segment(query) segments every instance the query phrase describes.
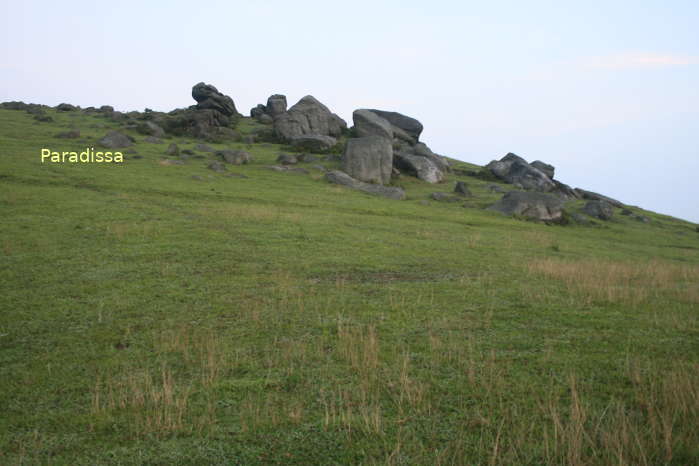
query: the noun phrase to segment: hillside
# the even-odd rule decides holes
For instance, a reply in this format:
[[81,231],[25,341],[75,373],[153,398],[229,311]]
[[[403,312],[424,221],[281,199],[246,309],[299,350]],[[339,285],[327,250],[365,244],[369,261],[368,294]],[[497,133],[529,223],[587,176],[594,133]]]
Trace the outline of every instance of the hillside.
[[[386,185],[404,190],[404,201],[375,196],[327,182],[325,170],[341,169],[340,153],[353,133],[344,130],[337,143],[304,161],[280,169],[278,154],[295,154],[293,147],[275,142],[261,118],[239,117],[206,142],[186,132],[149,136],[143,126],[129,126],[104,112],[49,108],[32,112],[0,108],[0,200],[2,218],[0,283],[0,464],[43,464],[693,464],[699,460],[699,232],[694,224],[634,207],[605,221],[581,215],[586,199],[568,199],[560,222],[535,222],[487,210],[512,186],[492,176],[485,168],[452,159],[442,182],[434,184],[403,174]],[[134,138],[123,163],[41,163],[41,149],[79,152],[95,146],[112,129]],[[227,157],[195,147],[203,143],[216,150],[245,151],[251,159],[242,165],[224,163]],[[452,192],[457,181],[465,182],[472,195],[447,202],[434,200],[432,192]],[[181,155],[165,155],[173,142]],[[56,136],[77,129],[71,138]]]

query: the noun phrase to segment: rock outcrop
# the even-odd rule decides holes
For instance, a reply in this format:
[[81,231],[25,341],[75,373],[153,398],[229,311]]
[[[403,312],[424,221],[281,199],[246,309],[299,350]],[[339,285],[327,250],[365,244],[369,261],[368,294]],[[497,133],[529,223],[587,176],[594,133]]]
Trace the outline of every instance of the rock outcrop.
[[613,206],[607,202],[603,200],[589,200],[583,208],[583,212],[588,215],[592,217],[607,221],[613,217]]
[[277,136],[281,141],[290,142],[296,137],[310,135],[314,135],[329,136],[337,138],[346,130],[347,126],[345,121],[331,111],[324,105],[312,96],[309,95],[304,97],[287,111],[276,115],[274,122],[274,129]]
[[541,221],[558,222],[562,220],[563,216],[563,201],[557,197],[549,194],[534,192],[512,191],[505,194],[502,199],[488,208],[490,210],[497,211],[507,215],[516,215]]
[[584,190],[579,188],[575,188],[574,192],[575,191],[581,199],[590,200],[604,201],[610,204],[615,207],[622,208],[624,207],[624,204],[619,201],[609,197],[593,192]]
[[201,82],[193,86],[192,91],[192,96],[197,103],[196,107],[201,110],[211,109],[219,112],[227,117],[236,116],[238,115],[234,102],[230,97],[221,93],[212,85]]
[[405,193],[402,188],[394,187],[388,187],[376,184],[366,183],[355,179],[341,171],[333,170],[326,173],[325,176],[326,180],[332,183],[344,186],[370,194],[390,198],[390,199],[401,200],[405,199]]

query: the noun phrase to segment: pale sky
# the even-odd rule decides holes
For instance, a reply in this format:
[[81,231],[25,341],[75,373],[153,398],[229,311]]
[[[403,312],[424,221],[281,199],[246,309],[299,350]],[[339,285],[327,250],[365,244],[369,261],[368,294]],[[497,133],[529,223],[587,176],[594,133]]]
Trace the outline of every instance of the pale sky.
[[242,114],[274,93],[286,94],[290,105],[310,93],[351,124],[352,110],[366,107],[397,111],[421,120],[425,128],[422,139],[437,153],[482,165],[511,151],[531,161],[537,159],[556,165],[557,178],[570,185],[596,191],[651,210],[699,222],[699,79],[699,2],[693,1],[528,1],[310,1],[117,1],[0,1],[0,101],[15,100],[52,105],[67,102],[83,106],[111,105],[120,110],[167,110],[192,105],[191,86],[203,80],[231,96]]

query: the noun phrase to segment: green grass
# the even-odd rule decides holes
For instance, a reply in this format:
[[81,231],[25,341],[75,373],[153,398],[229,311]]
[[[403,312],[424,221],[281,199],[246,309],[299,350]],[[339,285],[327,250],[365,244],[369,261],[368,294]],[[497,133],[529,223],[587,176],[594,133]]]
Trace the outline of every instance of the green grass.
[[[406,202],[377,198],[325,183],[321,172],[306,163],[310,175],[269,171],[282,147],[271,144],[210,144],[248,150],[255,161],[229,170],[249,178],[229,178],[206,169],[210,157],[167,167],[158,163],[170,141],[190,148],[196,141],[177,137],[159,145],[137,142],[138,159],[130,158],[122,165],[41,164],[40,149],[81,150],[118,125],[98,116],[49,112],[55,123],[36,123],[25,112],[0,110],[0,413],[0,464],[669,464],[684,465],[699,462],[699,235],[688,222],[637,209],[652,220],[648,225],[620,215],[592,226],[552,226],[510,219],[482,209],[500,196],[487,191],[488,181],[450,174],[445,185],[433,186],[403,176],[397,183],[407,190]],[[430,192],[451,190],[455,181],[464,180],[476,196],[466,204],[428,201]],[[81,130],[81,140],[55,139],[54,134],[74,126]],[[244,118],[238,129],[245,135],[259,126]]]

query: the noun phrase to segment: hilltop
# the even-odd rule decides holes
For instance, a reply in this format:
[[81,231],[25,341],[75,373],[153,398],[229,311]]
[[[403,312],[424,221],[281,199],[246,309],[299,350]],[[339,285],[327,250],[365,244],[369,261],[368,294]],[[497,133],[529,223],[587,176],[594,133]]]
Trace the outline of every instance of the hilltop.
[[[243,117],[232,98],[202,82],[191,90],[196,105],[170,112],[120,112],[109,106],[82,109],[67,103],[54,107],[14,102],[0,105],[0,196],[3,219],[0,316],[0,461],[4,464],[556,464],[692,464],[699,456],[699,232],[696,225],[564,184],[549,164],[508,154],[484,167],[432,152],[420,138],[424,121],[386,109],[358,109],[350,126],[312,95],[287,108],[286,97],[276,94]],[[42,162],[42,148],[54,152],[119,152],[124,162]]]

